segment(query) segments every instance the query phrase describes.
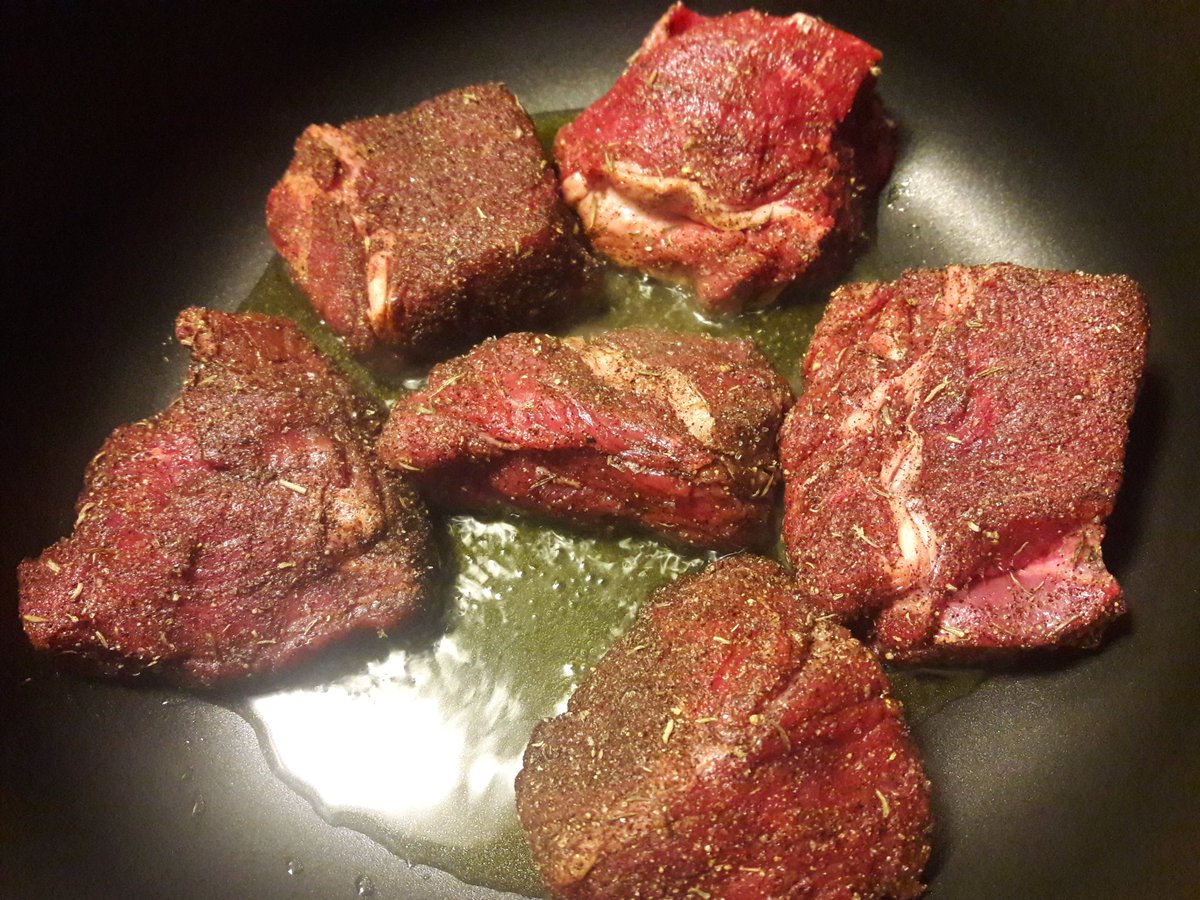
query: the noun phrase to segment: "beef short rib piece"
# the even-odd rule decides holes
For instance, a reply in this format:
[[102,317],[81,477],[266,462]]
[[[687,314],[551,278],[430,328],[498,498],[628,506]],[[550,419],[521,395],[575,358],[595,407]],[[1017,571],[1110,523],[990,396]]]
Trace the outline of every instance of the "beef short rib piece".
[[868,44],[804,13],[781,18],[750,11],[709,19],[676,3],[654,27],[616,85],[558,134],[555,149],[566,199],[575,206],[595,247],[617,261],[669,280],[692,284],[703,309],[735,313],[746,305],[770,303],[785,284],[802,275],[826,275],[843,264],[863,232],[865,217],[892,168],[895,133],[873,91],[880,53]]
[[411,357],[428,358],[467,346],[484,337],[523,327],[547,327],[575,305],[590,266],[576,220],[560,197],[553,168],[546,160],[528,115],[504,86],[487,84],[450,91],[403,113],[352,121],[340,127],[313,124],[298,139],[292,164],[267,201],[267,224],[274,243],[317,310],[356,353],[382,345]]
[[468,510],[515,507],[578,523],[606,522],[638,526],[682,544],[726,550],[753,545],[765,539],[778,472],[774,440],[791,398],[790,390],[750,342],[635,329],[615,331],[586,339],[518,333],[484,343],[469,354],[434,367],[427,388],[396,402],[378,447],[384,463],[411,474],[436,503]]
[[910,898],[922,893],[920,874],[930,851],[929,788],[917,751],[875,656],[841,627],[807,608],[782,568],[764,558],[728,557],[659,591],[570,699],[566,713],[535,728],[516,782],[517,809],[537,867],[556,898],[720,897],[729,900],[772,898]]
[[877,614],[875,640],[889,657],[913,660],[967,660],[1055,646],[1093,646],[1124,608],[1117,583],[1104,567],[1100,544],[1121,478],[1125,439],[1145,356],[1147,316],[1143,295],[1130,279],[992,265],[907,272],[895,283],[848,285],[834,294],[803,363],[808,389],[789,416],[780,441],[786,480],[784,538],[797,574],[816,601],[843,615]]
[[290,320],[254,315],[234,315],[193,308],[180,313],[175,334],[194,353],[181,395],[156,417],[116,429],[89,465],[72,535],[19,566],[21,615],[34,646],[68,656],[98,674],[153,674],[184,685],[208,686],[284,668],[355,631],[395,627],[419,609],[434,560],[425,513],[414,491],[381,469],[370,453],[377,420]]

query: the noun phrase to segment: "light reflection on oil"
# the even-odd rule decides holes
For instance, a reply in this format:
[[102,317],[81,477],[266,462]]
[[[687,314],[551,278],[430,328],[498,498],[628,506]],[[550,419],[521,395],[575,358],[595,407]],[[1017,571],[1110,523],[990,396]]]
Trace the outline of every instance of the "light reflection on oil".
[[282,774],[299,787],[334,821],[348,820],[410,861],[445,868],[464,880],[533,894],[539,890],[515,817],[513,785],[528,736],[536,722],[559,711],[588,669],[626,627],[650,589],[704,563],[647,539],[584,536],[533,523],[493,522],[458,516],[449,523],[457,565],[445,630],[426,647],[398,649],[330,683],[258,696],[247,705]]
[[[461,730],[445,723],[436,699],[423,695],[419,681],[411,676],[408,655],[401,651],[363,672],[318,690],[282,692],[257,699],[252,706],[265,724],[280,765],[301,781],[318,786],[321,799],[328,808],[374,808],[384,797],[391,811],[412,815],[422,813],[445,799],[458,784],[466,740]],[[374,758],[388,761],[386,766],[372,765]]]

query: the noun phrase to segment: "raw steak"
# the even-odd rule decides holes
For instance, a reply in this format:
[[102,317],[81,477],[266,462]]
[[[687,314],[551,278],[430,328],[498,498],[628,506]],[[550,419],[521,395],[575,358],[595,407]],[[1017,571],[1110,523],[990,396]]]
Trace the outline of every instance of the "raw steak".
[[415,492],[380,469],[369,453],[378,420],[289,320],[253,315],[234,315],[193,308],[180,313],[175,334],[194,353],[183,391],[166,410],[150,419],[116,429],[89,466],[73,534],[19,567],[21,614],[33,645],[68,657],[101,674],[154,674],[184,685],[212,685],[286,667],[354,631],[388,628],[404,621],[420,606],[433,557],[426,517]]
[[412,357],[430,357],[515,328],[548,325],[573,308],[589,267],[576,220],[559,196],[555,175],[544,155],[528,115],[504,86],[487,84],[450,91],[403,113],[354,121],[340,127],[312,125],[299,137],[293,162],[267,201],[267,222],[272,239],[316,309],[356,353],[382,344]]
[[576,522],[609,522],[642,527],[679,543],[725,550],[753,545],[766,538],[778,471],[774,439],[792,394],[751,342],[625,329],[586,339],[515,334],[485,343],[466,355],[433,368],[428,388],[400,400],[393,409],[378,448],[383,462],[411,474],[436,502],[455,508],[474,509],[513,506]]
[[537,867],[556,898],[720,897],[726,900],[773,898],[912,898],[921,893],[920,873],[930,851],[929,789],[917,752],[876,658],[841,627],[811,612],[781,568],[766,559],[745,556],[722,559],[698,576],[685,577],[657,593],[570,699],[566,713],[541,723],[534,731],[516,782],[517,810]]
[[785,424],[780,446],[786,481],[785,542],[799,578],[817,601],[845,616],[879,612],[874,639],[891,659],[963,659],[1059,645],[1092,646],[1124,608],[1117,583],[1104,567],[1100,545],[1121,477],[1127,428],[1144,362],[1147,316],[1141,290],[1127,278],[1034,270],[1008,265],[908,272],[891,284],[851,284],[835,293],[803,364],[809,387]]
[[889,174],[894,154],[894,133],[873,91],[880,53],[867,43],[800,12],[785,19],[750,11],[710,19],[676,4],[661,18],[612,89],[559,132],[555,148],[566,199],[575,206],[595,247],[620,263],[694,286],[700,306],[712,312],[738,312],[744,305],[770,303],[784,285],[801,275],[818,276],[838,267],[861,236],[869,208]]

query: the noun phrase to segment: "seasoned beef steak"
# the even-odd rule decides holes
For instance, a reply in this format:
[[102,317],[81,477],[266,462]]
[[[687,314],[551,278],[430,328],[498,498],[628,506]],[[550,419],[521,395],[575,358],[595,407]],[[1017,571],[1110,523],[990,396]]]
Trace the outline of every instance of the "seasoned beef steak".
[[34,646],[74,658],[102,674],[154,674],[181,684],[210,685],[287,667],[353,631],[393,627],[419,608],[433,559],[425,514],[413,490],[381,470],[370,454],[376,419],[291,321],[256,315],[234,315],[193,308],[180,313],[175,334],[194,354],[181,396],[154,418],[117,429],[90,464],[73,534],[19,567],[22,619]]
[[676,4],[661,18],[613,88],[559,133],[555,147],[566,199],[576,207],[595,246],[616,261],[695,288],[700,305],[711,311],[736,312],[746,305],[770,302],[784,285],[801,275],[816,276],[839,266],[861,235],[868,209],[890,172],[894,151],[893,130],[873,92],[880,52],[862,41],[804,13],[781,18],[750,11],[709,19]]
[[1105,626],[1124,611],[1118,585],[1103,565],[1100,544],[1121,478],[1127,428],[1144,362],[1148,318],[1141,290],[1128,278],[1033,270],[1010,265],[907,272],[895,283],[847,285],[834,295],[803,364],[809,388],[789,416],[780,441],[786,480],[784,535],[790,558],[813,599],[846,616],[878,612],[875,640],[890,658],[962,659],[1058,645],[1094,646]]
[[559,196],[554,170],[545,158],[528,115],[504,86],[486,83],[445,93],[400,114],[351,121],[340,127],[313,125],[299,137],[293,162],[267,201],[267,223],[274,243],[317,310],[357,353],[382,344],[411,357],[432,357],[518,327],[545,327],[573,309],[590,264],[575,219]]
[[841,628],[807,608],[784,571],[765,558],[729,557],[658,592],[571,698],[565,713],[535,728],[516,785],[518,813],[538,869],[556,898],[609,898],[719,897],[728,900],[772,898],[911,898],[921,893],[920,873],[929,853],[929,788],[915,747],[876,658]]
[[380,441],[379,454],[386,464],[411,474],[436,502],[468,510],[511,505],[575,522],[610,522],[639,526],[680,543],[719,549],[738,549],[765,539],[778,473],[774,439],[792,395],[751,342],[625,329],[586,339],[517,334],[484,343],[469,354],[433,368],[428,388],[397,401]]

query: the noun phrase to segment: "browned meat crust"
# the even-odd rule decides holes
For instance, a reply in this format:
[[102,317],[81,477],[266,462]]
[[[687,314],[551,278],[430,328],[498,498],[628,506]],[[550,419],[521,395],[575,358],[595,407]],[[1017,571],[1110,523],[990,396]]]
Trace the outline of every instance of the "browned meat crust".
[[545,158],[528,115],[503,85],[483,84],[448,92],[403,113],[349,122],[341,126],[311,125],[297,141],[294,161],[267,201],[267,224],[275,245],[317,310],[357,353],[382,345],[414,358],[431,358],[515,328],[546,327],[578,309],[580,291],[593,267],[578,232],[578,222],[559,197],[555,171]]
[[291,321],[256,315],[233,315],[191,307],[178,316],[176,336],[194,352],[182,393],[162,414],[116,430],[89,465],[73,534],[19,567],[21,615],[33,645],[65,656],[99,674],[152,674],[183,685],[213,685],[290,666],[351,632],[392,627],[419,608],[434,560],[425,513],[413,490],[380,469],[369,453],[378,421]]
[[812,614],[801,602],[784,570],[766,559],[745,556],[722,559],[698,576],[685,577],[655,594],[629,632],[615,644],[572,697],[566,713],[536,727],[516,783],[518,812],[537,866],[555,897],[606,898],[720,897],[729,900],[772,898],[913,898],[922,891],[919,875],[929,853],[929,790],[918,755],[876,658],[840,627]]
[[771,302],[792,279],[825,276],[841,268],[859,243],[877,195],[892,169],[895,132],[873,90],[881,53],[861,40],[803,12],[780,18],[751,10],[710,18],[675,3],[655,25],[614,87],[559,132],[555,146],[566,199],[575,206],[596,248],[618,262],[695,288],[697,302],[708,311],[728,313]]
[[412,475],[434,501],[456,508],[518,507],[574,522],[634,525],[683,544],[729,550],[760,543],[766,538],[777,477],[774,437],[792,398],[787,386],[750,342],[633,329],[610,332],[586,339],[516,333],[481,345],[469,354],[433,368],[427,388],[396,402],[378,448],[383,462]]
[[992,265],[907,272],[895,283],[847,285],[835,294],[816,332],[803,368],[809,385],[780,435],[786,482],[784,535],[791,561],[815,601],[842,615],[877,614],[876,641],[892,659],[972,659],[1056,646],[1092,646],[1124,608],[1117,583],[1105,568],[1099,547],[1121,478],[1127,427],[1143,367],[1147,330],[1146,300],[1130,279]]

